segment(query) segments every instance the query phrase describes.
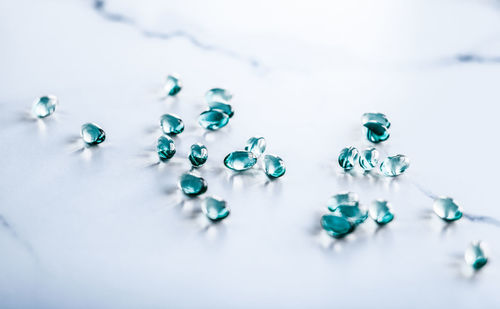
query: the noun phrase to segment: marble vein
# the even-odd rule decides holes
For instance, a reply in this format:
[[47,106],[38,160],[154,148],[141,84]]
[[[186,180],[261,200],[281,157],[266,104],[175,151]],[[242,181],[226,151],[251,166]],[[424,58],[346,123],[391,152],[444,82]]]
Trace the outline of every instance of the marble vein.
[[18,234],[12,226],[4,216],[0,215],[0,226],[9,233],[11,237],[20,243],[32,256],[36,258],[34,251],[31,245],[19,236]]
[[458,62],[463,63],[500,63],[500,57],[491,57],[483,56],[478,54],[470,53],[466,53],[464,54],[458,54],[455,58]]

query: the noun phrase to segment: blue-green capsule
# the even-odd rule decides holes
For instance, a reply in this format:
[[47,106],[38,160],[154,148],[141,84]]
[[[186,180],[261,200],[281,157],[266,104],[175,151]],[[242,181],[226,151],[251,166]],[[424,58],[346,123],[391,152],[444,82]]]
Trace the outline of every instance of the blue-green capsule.
[[334,214],[326,214],[321,217],[320,223],[323,229],[331,236],[336,238],[340,238],[346,235],[354,230],[354,225],[347,219],[345,217]]
[[222,112],[226,114],[230,118],[235,114],[231,105],[226,103],[216,101],[212,101],[214,102],[208,103],[210,110],[217,110]]
[[345,193],[341,193],[331,196],[327,202],[327,206],[330,211],[334,211],[337,207],[342,206],[359,206],[359,199],[357,194],[353,192],[343,192]]
[[86,123],[82,125],[80,134],[84,142],[89,145],[96,145],[102,143],[105,139],[106,136],[104,130],[101,128],[96,124],[92,123]]
[[247,170],[254,166],[257,161],[257,157],[253,153],[246,151],[235,151],[230,153],[225,157],[224,161],[224,165],[228,168],[235,171],[242,171]]
[[352,206],[342,205],[335,208],[332,212],[332,213],[337,215],[342,216],[347,219],[350,223],[354,225],[358,225],[362,223],[366,220],[368,216],[368,212],[364,209],[359,206]]
[[386,140],[389,138],[390,134],[388,130],[390,127],[390,122],[384,114],[378,113],[365,113],[362,118],[362,122],[367,131],[367,139],[374,143],[378,143]]
[[362,168],[366,171],[368,171],[372,169],[378,165],[379,159],[379,152],[374,148],[368,148],[361,153],[359,157],[359,163]]
[[185,173],[180,177],[179,182],[179,186],[183,192],[185,194],[189,196],[196,196],[202,194],[207,190],[208,186],[206,182],[203,178],[193,174],[194,173]]
[[52,95],[46,95],[48,96],[43,96],[38,98],[35,100],[33,105],[32,112],[34,116],[40,118],[44,118],[51,115],[55,110],[58,103],[58,98]]
[[258,157],[259,157],[265,152],[266,146],[266,140],[262,137],[252,137],[247,140],[245,147],[245,150],[251,152]]
[[168,96],[174,96],[180,92],[182,88],[182,83],[177,75],[173,74],[174,75],[168,75],[165,82],[163,89],[163,93],[165,97]]
[[343,149],[342,149],[339,155],[338,160],[339,165],[345,170],[350,170],[354,167],[355,163],[358,159],[359,154],[358,150],[354,147],[347,147]]
[[226,205],[225,201],[217,197],[211,196],[207,196],[209,197],[205,197],[202,203],[202,211],[210,220],[215,221],[219,221],[227,217],[230,213],[230,209]]
[[487,251],[483,242],[479,241],[473,241],[467,248],[464,255],[465,262],[469,265],[474,269],[477,270],[483,267],[488,261]]
[[284,162],[280,157],[272,155],[265,155],[264,158],[264,170],[266,175],[271,178],[276,178],[280,177],[284,175],[286,171],[286,168]]
[[229,120],[229,116],[226,114],[218,110],[209,110],[200,114],[200,115],[198,119],[198,123],[204,128],[210,130],[217,130],[222,128],[227,125],[227,124]]
[[184,129],[184,124],[182,120],[177,116],[172,114],[165,114],[161,116],[160,121],[160,125],[164,133],[170,135],[176,135],[182,133]]
[[455,221],[461,218],[463,214],[461,208],[452,198],[448,197],[439,197],[435,199],[433,205],[433,209],[436,215],[443,220],[448,222]]
[[205,95],[206,102],[209,104],[212,102],[221,102],[225,103],[231,100],[233,95],[227,90],[226,89],[218,88],[214,88],[209,90],[208,90]]
[[390,205],[387,201],[383,200],[377,200],[373,201],[369,208],[369,214],[370,216],[377,224],[382,225],[386,224],[393,220],[394,216],[391,209]]
[[405,172],[410,165],[410,159],[403,155],[399,154],[395,156],[390,156],[385,159],[384,160],[381,164],[380,166],[380,170],[382,174],[389,177],[393,177],[398,176]]
[[198,143],[191,145],[191,149],[189,157],[190,163],[191,161],[192,166],[196,167],[200,167],[201,166],[207,161],[208,157],[208,152],[207,147],[199,143]]
[[170,137],[166,136],[160,136],[157,141],[157,152],[160,159],[160,160],[164,161],[170,159],[175,155],[176,151],[175,145],[173,140]]

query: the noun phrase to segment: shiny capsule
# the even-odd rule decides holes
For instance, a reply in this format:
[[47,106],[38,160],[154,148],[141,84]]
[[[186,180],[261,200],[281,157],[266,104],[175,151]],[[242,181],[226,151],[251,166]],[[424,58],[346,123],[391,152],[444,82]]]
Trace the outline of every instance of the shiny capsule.
[[284,162],[280,157],[272,155],[265,155],[264,158],[264,170],[266,175],[271,178],[276,178],[280,177],[284,175],[286,171],[286,168]]
[[266,148],[266,142],[265,138],[261,137],[252,137],[247,140],[245,147],[245,150],[251,152],[258,157],[259,157],[265,152]]
[[371,203],[371,204],[368,211],[370,216],[377,224],[382,225],[386,224],[391,221],[393,220],[394,216],[391,209],[390,205],[387,201],[383,200],[376,200]]
[[90,123],[86,123],[82,125],[80,134],[84,142],[89,145],[96,145],[101,143],[105,140],[106,136],[104,130],[97,125],[98,124]]
[[160,121],[160,125],[164,134],[172,135],[176,135],[182,133],[184,129],[184,124],[182,120],[177,116],[173,114],[165,114],[161,116]]
[[404,155],[399,154],[395,156],[390,156],[385,159],[381,164],[379,168],[382,174],[386,176],[391,177],[399,176],[407,170],[410,165],[410,159]]
[[205,99],[208,105],[212,102],[221,102],[225,103],[231,100],[233,96],[228,90],[221,88],[215,88],[208,90],[205,95]]
[[157,141],[157,152],[160,159],[160,160],[164,161],[170,159],[175,155],[176,151],[175,144],[171,137],[165,136],[160,136]]
[[183,193],[189,196],[196,196],[202,194],[207,190],[208,186],[206,182],[202,177],[195,175],[191,173],[185,173],[180,177],[179,182],[179,186]]
[[374,143],[382,142],[388,139],[390,135],[389,130],[390,126],[390,122],[384,114],[378,113],[364,113],[362,119],[363,126],[366,128],[366,135],[368,140]]
[[340,238],[346,235],[354,230],[354,225],[347,219],[345,217],[334,214],[326,214],[321,217],[320,223],[322,228],[331,236],[336,238]]
[[227,124],[229,120],[229,116],[226,114],[218,110],[209,110],[200,114],[200,115],[198,119],[198,123],[204,128],[210,130],[217,130],[222,128],[227,125]]
[[253,153],[246,151],[235,151],[228,154],[224,159],[224,165],[228,168],[235,171],[242,171],[247,170],[254,166],[257,161],[257,157]]
[[464,257],[466,264],[470,265],[473,269],[478,270],[487,264],[488,260],[487,251],[483,242],[479,241],[473,241],[467,248],[465,252]]
[[368,216],[368,212],[364,209],[359,206],[350,206],[342,205],[335,208],[332,212],[332,213],[343,217],[347,219],[350,223],[354,225],[358,225],[362,223],[366,220]]
[[337,207],[342,206],[359,206],[359,199],[357,194],[353,192],[343,192],[345,193],[340,193],[332,196],[327,202],[327,206],[330,211],[334,211]]
[[32,112],[34,116],[40,118],[44,118],[49,116],[54,113],[55,109],[58,104],[58,98],[52,95],[46,95],[48,96],[43,96],[38,98],[35,100],[32,108]]
[[214,102],[208,103],[210,110],[217,110],[222,112],[226,114],[230,118],[235,114],[231,105],[226,103],[216,101],[212,101]]
[[379,161],[379,152],[374,148],[369,148],[361,152],[361,153],[359,157],[359,163],[362,168],[366,171],[370,171],[371,170],[378,165]]
[[207,217],[209,219],[213,221],[219,221],[225,218],[230,214],[230,210],[227,206],[225,201],[217,197],[210,196],[205,198],[202,202],[202,211]]
[[208,157],[208,149],[203,145],[199,143],[198,143],[191,145],[191,152],[190,150],[189,160],[194,167],[199,167],[203,165],[207,161]]
[[182,83],[177,75],[173,74],[174,75],[168,75],[165,82],[163,89],[163,94],[165,97],[168,96],[174,96],[178,94],[181,90],[183,85],[182,84]]
[[341,167],[345,170],[347,171],[353,169],[358,158],[359,154],[358,150],[354,147],[347,147],[343,149],[342,149],[338,157],[338,162]]
[[433,210],[435,214],[443,220],[448,222],[455,221],[461,218],[463,214],[461,208],[452,198],[448,197],[439,197],[434,200],[433,206]]

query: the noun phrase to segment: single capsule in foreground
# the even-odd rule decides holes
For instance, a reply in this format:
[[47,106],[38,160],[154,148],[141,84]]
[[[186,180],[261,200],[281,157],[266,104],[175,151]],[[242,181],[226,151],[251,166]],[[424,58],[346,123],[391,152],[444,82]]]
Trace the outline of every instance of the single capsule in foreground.
[[384,114],[378,113],[364,113],[362,119],[363,126],[366,128],[366,135],[368,140],[374,143],[378,143],[386,140],[389,138],[390,134],[388,130],[390,126],[390,122]]
[[286,171],[286,168],[284,162],[280,157],[272,155],[265,155],[264,158],[264,170],[266,175],[271,178],[276,178],[280,177],[284,175]]
[[383,200],[376,200],[371,203],[371,204],[369,208],[369,214],[370,216],[377,224],[382,225],[386,224],[393,220],[394,216],[391,209],[390,205],[387,201]]
[[105,140],[106,136],[104,130],[97,125],[98,124],[90,123],[86,123],[82,125],[80,134],[84,142],[89,145],[96,145],[101,143]]
[[372,169],[378,165],[379,159],[379,152],[374,148],[369,148],[361,152],[361,153],[359,157],[359,163],[362,168],[366,171],[368,171]]
[[210,130],[217,130],[222,128],[227,125],[227,124],[229,120],[229,116],[226,114],[218,110],[209,110],[200,114],[199,118],[198,119],[198,123],[204,128]]
[[212,101],[214,102],[208,103],[210,110],[217,110],[222,112],[226,114],[230,118],[235,114],[231,105],[226,103],[216,101]]
[[266,146],[266,142],[265,138],[261,137],[252,137],[247,140],[245,147],[245,150],[251,152],[258,157],[259,157],[265,152]]
[[189,157],[188,157],[193,167],[199,167],[201,166],[207,161],[208,157],[208,152],[207,147],[199,143],[198,143],[191,145],[191,149]]
[[473,241],[467,248],[465,252],[464,257],[466,264],[470,265],[473,269],[477,270],[481,268],[486,264],[488,260],[487,251],[483,242],[479,241]]
[[343,192],[345,193],[340,193],[332,196],[328,201],[327,206],[330,211],[334,211],[337,207],[342,206],[359,206],[359,199],[357,194],[353,192]]
[[257,160],[256,156],[252,153],[247,151],[235,151],[228,154],[224,159],[224,165],[228,168],[235,171],[241,171],[248,170],[256,164]]
[[326,214],[321,217],[320,223],[322,228],[331,236],[336,238],[340,238],[346,235],[354,230],[354,225],[351,224],[345,217],[333,214]]
[[205,95],[205,99],[208,105],[212,102],[227,102],[231,100],[233,95],[227,90],[222,88],[215,88],[208,90]]
[[189,196],[196,196],[202,194],[207,190],[208,186],[204,178],[198,176],[193,174],[194,173],[185,173],[180,177],[179,182],[179,186],[183,192],[185,194]]
[[178,94],[181,90],[183,85],[182,84],[182,83],[177,75],[173,74],[174,75],[168,75],[165,82],[163,89],[163,94],[165,97],[170,96],[174,96]]
[[353,169],[356,161],[358,160],[359,153],[357,149],[354,147],[347,147],[343,149],[342,149],[339,155],[338,160],[339,165],[345,170],[347,171]]
[[204,198],[202,202],[202,211],[210,220],[215,221],[219,221],[227,217],[230,213],[230,209],[226,205],[225,201],[217,197],[209,196]]
[[42,96],[38,98],[35,100],[32,108],[32,112],[34,116],[40,118],[44,118],[53,114],[58,104],[58,98],[52,95],[45,95],[47,96]]
[[165,114],[160,117],[160,125],[164,134],[172,135],[176,135],[182,133],[184,129],[184,124],[182,120],[177,116],[173,114]]
[[160,159],[160,160],[164,161],[170,159],[175,155],[176,151],[175,144],[171,137],[165,136],[160,136],[157,141],[157,152]]
[[399,154],[395,156],[390,156],[385,159],[384,160],[381,164],[380,166],[380,170],[382,174],[389,177],[393,177],[398,176],[405,172],[410,165],[410,159],[404,155]]
[[364,209],[359,206],[360,205],[354,206],[350,206],[342,205],[332,210],[332,213],[343,217],[347,219],[350,223],[354,225],[358,225],[362,223],[366,220],[368,216],[368,212]]
[[461,218],[463,214],[461,208],[452,198],[448,197],[438,197],[433,204],[433,210],[437,216],[443,220],[448,222],[455,221]]

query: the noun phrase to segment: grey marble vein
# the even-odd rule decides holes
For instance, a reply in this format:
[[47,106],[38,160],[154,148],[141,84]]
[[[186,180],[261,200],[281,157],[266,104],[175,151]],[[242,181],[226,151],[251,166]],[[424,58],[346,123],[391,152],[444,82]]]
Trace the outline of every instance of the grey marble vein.
[[500,65],[500,57],[493,57],[483,56],[479,54],[469,53],[465,53],[463,54],[459,54],[455,57],[456,61],[460,62],[461,63],[499,63]]
[[0,215],[0,225],[3,229],[9,233],[11,237],[18,241],[32,256],[36,258],[34,251],[31,245],[26,241],[19,236],[16,231],[3,215]]

